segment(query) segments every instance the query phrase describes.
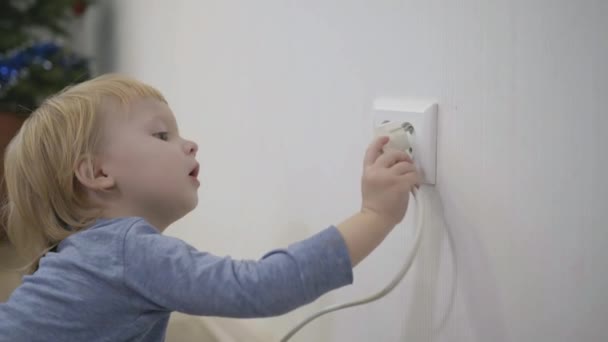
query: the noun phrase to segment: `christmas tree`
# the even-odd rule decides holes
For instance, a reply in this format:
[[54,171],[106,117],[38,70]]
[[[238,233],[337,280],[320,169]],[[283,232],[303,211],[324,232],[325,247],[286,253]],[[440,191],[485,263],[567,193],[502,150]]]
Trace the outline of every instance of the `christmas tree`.
[[6,239],[4,218],[1,210],[6,201],[6,191],[3,181],[3,168],[4,150],[26,117],[41,104],[44,99],[70,85],[89,79],[90,75],[88,60],[73,52],[69,44],[69,24],[82,15],[91,1],[77,0],[0,0],[0,244]]
[[82,15],[90,1],[80,0],[0,0],[0,112],[10,112],[25,116],[36,108],[46,97],[59,91],[67,86],[90,78],[88,60],[74,52],[69,46],[67,25]]

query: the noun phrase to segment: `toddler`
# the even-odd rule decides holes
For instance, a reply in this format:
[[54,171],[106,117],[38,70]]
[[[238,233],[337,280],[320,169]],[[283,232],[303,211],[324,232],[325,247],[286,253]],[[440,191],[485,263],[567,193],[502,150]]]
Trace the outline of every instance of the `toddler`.
[[350,217],[286,248],[273,250],[258,260],[236,260],[200,251],[179,239],[163,235],[164,229],[197,207],[199,165],[196,160],[197,144],[180,136],[176,120],[162,94],[151,86],[122,75],[109,74],[75,85],[48,99],[28,118],[7,149],[5,157],[5,176],[8,198],[4,208],[8,237],[29,263],[22,283],[5,303],[0,303],[0,341],[163,341],[170,313],[174,311],[195,315],[249,318],[280,315],[313,301],[323,294],[352,282],[352,269],[374,249],[404,217],[408,205],[409,191],[421,181],[411,159],[401,151],[381,152],[389,137],[376,138],[368,147],[363,163],[361,208]]

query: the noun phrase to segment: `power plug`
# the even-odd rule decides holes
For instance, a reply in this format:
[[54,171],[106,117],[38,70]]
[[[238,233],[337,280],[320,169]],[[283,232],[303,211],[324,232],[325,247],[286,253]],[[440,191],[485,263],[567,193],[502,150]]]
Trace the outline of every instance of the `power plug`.
[[412,141],[413,127],[409,122],[387,121],[375,128],[375,137],[384,136],[388,136],[390,139],[388,143],[384,146],[383,151],[385,152],[389,150],[399,150],[407,153],[413,158],[413,148],[410,142],[411,139]]
[[391,139],[384,149],[398,149],[409,153],[414,159],[424,183],[434,185],[436,181],[437,127],[437,116],[438,106],[436,102],[430,99],[412,98],[379,98],[374,101],[373,108],[373,127],[375,136],[388,135]]

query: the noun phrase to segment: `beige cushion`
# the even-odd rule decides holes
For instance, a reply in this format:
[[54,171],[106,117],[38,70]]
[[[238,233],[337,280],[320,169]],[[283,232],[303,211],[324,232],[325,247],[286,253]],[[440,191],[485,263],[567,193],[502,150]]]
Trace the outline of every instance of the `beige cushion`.
[[218,342],[220,341],[215,335],[206,325],[203,318],[195,316],[191,316],[179,313],[172,313],[167,330],[166,341],[169,342]]

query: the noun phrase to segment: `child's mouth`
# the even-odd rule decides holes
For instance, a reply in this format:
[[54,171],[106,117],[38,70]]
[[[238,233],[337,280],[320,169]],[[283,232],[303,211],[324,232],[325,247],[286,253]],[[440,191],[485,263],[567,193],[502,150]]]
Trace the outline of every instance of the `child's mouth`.
[[189,177],[190,176],[194,178],[197,178],[198,177],[199,169],[200,165],[197,163],[193,170],[189,173]]

